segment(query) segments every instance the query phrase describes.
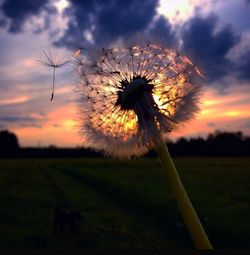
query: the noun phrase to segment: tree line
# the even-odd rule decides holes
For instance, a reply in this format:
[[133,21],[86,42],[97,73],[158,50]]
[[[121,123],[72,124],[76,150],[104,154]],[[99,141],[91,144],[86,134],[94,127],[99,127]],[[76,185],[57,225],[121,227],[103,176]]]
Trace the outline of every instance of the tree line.
[[[199,137],[195,138],[185,138],[183,137],[174,142],[172,141],[167,142],[168,148],[172,156],[250,156],[250,137],[244,136],[242,132],[234,132],[218,131],[218,130],[208,135],[206,138]],[[19,144],[18,137],[14,133],[7,130],[2,130],[0,133],[0,158],[25,158],[58,157],[62,158],[65,157],[103,157],[103,153],[83,148],[58,148],[53,145],[42,148],[22,148]],[[157,155],[152,149],[145,157],[153,157]]]
[[238,131],[239,132],[227,132],[218,130],[208,135],[206,138],[197,137],[199,138],[192,138],[188,139],[186,138],[181,138],[174,143],[173,142],[169,142],[168,147],[171,153],[176,156],[250,156],[250,137],[244,136],[242,132]]

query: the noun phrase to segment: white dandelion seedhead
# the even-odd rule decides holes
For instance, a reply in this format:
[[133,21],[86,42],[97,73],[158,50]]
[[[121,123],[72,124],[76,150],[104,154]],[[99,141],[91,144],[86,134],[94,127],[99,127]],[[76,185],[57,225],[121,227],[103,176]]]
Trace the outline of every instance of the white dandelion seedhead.
[[99,53],[91,57],[88,55],[78,55],[76,59],[77,67],[80,79],[79,90],[81,97],[79,104],[81,127],[81,133],[84,145],[99,150],[104,150],[107,154],[117,156],[137,156],[145,153],[152,147],[151,136],[149,126],[151,122],[156,122],[161,133],[165,138],[167,133],[176,128],[183,122],[191,119],[199,109],[198,104],[200,93],[200,86],[197,84],[198,70],[186,56],[182,56],[173,50],[164,48],[159,45],[153,44],[149,44],[142,46],[136,45],[122,48],[102,49]]

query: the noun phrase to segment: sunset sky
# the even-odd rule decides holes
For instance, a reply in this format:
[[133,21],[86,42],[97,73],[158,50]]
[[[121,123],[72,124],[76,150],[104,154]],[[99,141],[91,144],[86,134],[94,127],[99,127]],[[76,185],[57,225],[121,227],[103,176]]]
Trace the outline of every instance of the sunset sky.
[[0,108],[0,130],[7,129],[16,133],[22,146],[46,146],[52,144],[59,146],[81,146],[81,140],[78,132],[79,128],[76,104],[78,95],[74,91],[74,87],[77,82],[77,77],[72,67],[57,69],[55,95],[54,101],[50,101],[52,77],[52,70],[43,66],[37,61],[44,50],[48,50],[59,56],[70,56],[78,47],[95,48],[111,44],[119,40],[125,40],[135,34],[160,40],[172,48],[176,48],[180,41],[183,45],[182,52],[190,57],[200,68],[205,75],[203,87],[204,91],[201,102],[201,111],[197,118],[185,125],[182,129],[169,134],[172,139],[182,136],[194,137],[205,136],[214,130],[233,131],[241,130],[246,136],[250,134],[250,0],[144,0],[83,0],[0,0]]

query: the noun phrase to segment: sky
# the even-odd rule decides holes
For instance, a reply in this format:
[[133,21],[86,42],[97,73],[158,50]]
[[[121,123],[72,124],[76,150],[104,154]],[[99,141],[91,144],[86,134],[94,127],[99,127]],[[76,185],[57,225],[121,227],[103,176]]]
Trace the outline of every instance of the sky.
[[182,45],[181,51],[190,57],[205,75],[203,86],[203,94],[200,105],[201,111],[196,118],[179,130],[170,133],[170,139],[176,139],[181,136],[192,137],[205,136],[215,130],[230,131],[242,131],[246,136],[250,134],[250,0],[244,0],[136,0],[30,0],[0,0],[0,130],[7,129],[17,134],[21,146],[46,146],[50,145],[65,146],[82,146],[79,131],[79,117],[77,113],[77,95],[74,90],[78,77],[71,66],[56,70],[56,84],[54,101],[50,101],[52,78],[52,70],[41,65],[37,60],[41,58],[43,51],[50,51],[60,59],[69,56],[80,47],[95,48],[111,45],[120,40],[128,40],[136,35],[142,38],[152,38],[174,49]]

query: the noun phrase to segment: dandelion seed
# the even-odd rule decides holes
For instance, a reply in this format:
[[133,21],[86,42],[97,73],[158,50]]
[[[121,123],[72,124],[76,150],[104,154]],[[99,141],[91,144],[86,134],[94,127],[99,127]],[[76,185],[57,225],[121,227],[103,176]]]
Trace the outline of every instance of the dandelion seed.
[[[103,150],[106,154],[121,157],[137,156],[145,153],[153,147],[150,123],[156,122],[162,135],[166,138],[169,132],[179,127],[184,122],[192,118],[199,109],[198,103],[201,91],[200,86],[197,82],[199,75],[198,70],[186,56],[182,56],[173,50],[164,48],[159,45],[152,44],[141,46],[135,45],[127,48],[113,49],[103,49],[93,57],[85,56],[84,64],[77,61],[81,84],[79,88],[82,98],[80,104],[81,132],[84,144],[98,150]],[[76,56],[79,57],[79,51]]]
[[60,58],[57,57],[53,55],[49,52],[44,51],[42,57],[37,61],[39,62],[45,66],[54,68],[53,69],[52,82],[52,89],[51,98],[50,100],[52,101],[54,97],[55,78],[55,76],[57,67],[58,68],[62,67],[71,63],[71,61]]

